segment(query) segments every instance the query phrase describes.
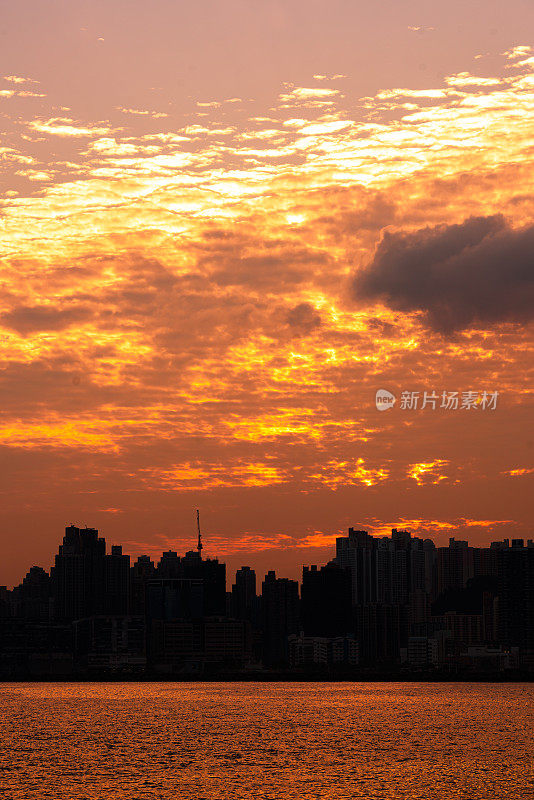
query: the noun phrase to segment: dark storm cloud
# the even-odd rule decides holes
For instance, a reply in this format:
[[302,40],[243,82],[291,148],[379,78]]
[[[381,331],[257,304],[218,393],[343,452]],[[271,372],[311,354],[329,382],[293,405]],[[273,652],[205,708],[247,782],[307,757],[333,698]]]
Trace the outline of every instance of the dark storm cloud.
[[471,217],[461,224],[422,229],[413,233],[385,233],[370,264],[353,279],[353,294],[359,300],[380,300],[393,309],[406,312],[422,311],[428,328],[447,334],[468,328],[487,327],[495,323],[528,321],[534,318],[534,226],[515,230],[509,227],[501,215],[484,217]]

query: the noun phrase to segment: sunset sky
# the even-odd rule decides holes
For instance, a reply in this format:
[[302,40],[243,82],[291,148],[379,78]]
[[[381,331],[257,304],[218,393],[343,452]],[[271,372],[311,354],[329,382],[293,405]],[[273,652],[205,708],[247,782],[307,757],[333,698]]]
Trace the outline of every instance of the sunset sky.
[[[225,559],[230,577],[243,564],[297,578],[304,563],[324,563],[333,556],[335,538],[351,524],[381,535],[401,526],[443,545],[451,535],[481,545],[499,538],[533,537],[534,475],[533,327],[534,313],[534,48],[534,6],[530,0],[375,0],[200,0],[188,4],[175,0],[2,0],[0,12],[0,340],[1,584],[18,584],[32,563],[50,567],[66,524],[89,525],[134,556],[195,547],[195,508],[200,507],[207,555]],[[496,408],[441,409],[443,391],[499,392]],[[437,408],[402,409],[402,391],[438,394]],[[380,388],[397,395],[393,410],[377,411],[374,396]]]

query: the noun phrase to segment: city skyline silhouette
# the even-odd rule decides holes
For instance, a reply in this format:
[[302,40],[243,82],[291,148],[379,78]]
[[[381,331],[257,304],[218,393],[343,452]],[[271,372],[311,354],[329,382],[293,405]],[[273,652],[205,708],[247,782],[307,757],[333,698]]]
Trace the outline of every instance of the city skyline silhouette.
[[162,553],[158,562],[143,554],[132,564],[120,545],[112,545],[109,552],[97,529],[68,526],[50,572],[34,565],[12,591],[0,586],[0,675],[12,679],[35,676],[69,677],[175,675],[271,674],[281,670],[365,674],[365,669],[404,674],[416,673],[509,674],[534,667],[531,655],[534,650],[534,541],[518,539],[495,541],[487,548],[470,547],[468,542],[451,538],[447,547],[436,547],[432,540],[415,537],[407,530],[392,529],[390,537],[378,537],[354,528],[336,539],[335,555],[324,565],[303,566],[301,584],[268,570],[258,591],[256,571],[241,565],[228,592],[225,562],[203,557],[200,524],[197,516],[197,546],[182,556],[171,550]]

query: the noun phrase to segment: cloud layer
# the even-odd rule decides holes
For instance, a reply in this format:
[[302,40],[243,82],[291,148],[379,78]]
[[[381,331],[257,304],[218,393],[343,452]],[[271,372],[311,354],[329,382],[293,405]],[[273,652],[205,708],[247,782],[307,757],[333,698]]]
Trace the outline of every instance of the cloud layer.
[[[515,520],[518,534],[531,523],[523,484],[530,479],[533,442],[524,433],[531,425],[533,219],[531,137],[534,102],[534,61],[527,47],[505,53],[495,74],[459,73],[424,86],[383,88],[367,98],[343,93],[340,73],[276,86],[265,100],[201,96],[187,119],[155,101],[147,107],[125,98],[115,116],[82,114],[44,98],[15,96],[17,84],[5,78],[6,133],[0,152],[10,183],[1,201],[0,370],[0,467],[4,468],[3,524],[42,546],[34,521],[37,508],[48,533],[42,559],[46,564],[66,521],[97,525],[116,541],[189,540],[188,518],[199,504],[221,554],[246,531],[245,546],[290,542],[300,554],[348,525],[427,519],[429,532],[462,531],[463,520]],[[373,398],[380,387],[392,391],[499,390],[497,412],[390,412],[378,414]]]

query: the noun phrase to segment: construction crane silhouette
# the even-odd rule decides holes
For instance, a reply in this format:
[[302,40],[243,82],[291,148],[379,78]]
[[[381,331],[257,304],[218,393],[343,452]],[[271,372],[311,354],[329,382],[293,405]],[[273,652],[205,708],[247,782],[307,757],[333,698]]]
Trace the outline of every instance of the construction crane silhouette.
[[201,552],[203,548],[201,532],[200,523],[199,511],[198,509],[196,510],[197,524],[198,536],[197,549],[198,553],[201,558]]

